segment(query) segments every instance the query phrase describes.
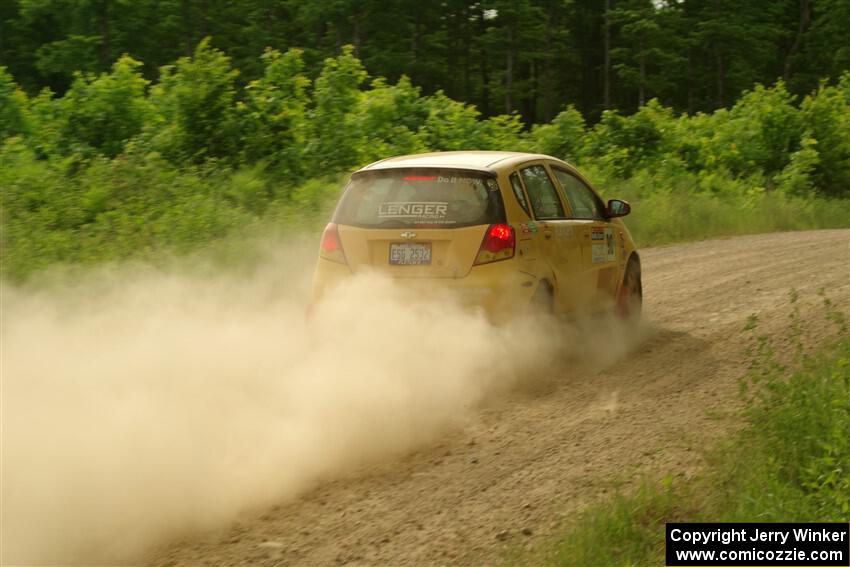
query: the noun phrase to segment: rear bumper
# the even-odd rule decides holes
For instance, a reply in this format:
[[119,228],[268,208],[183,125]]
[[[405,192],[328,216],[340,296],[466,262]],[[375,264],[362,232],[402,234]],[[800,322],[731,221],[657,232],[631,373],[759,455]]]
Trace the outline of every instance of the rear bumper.
[[[447,293],[462,307],[472,309],[482,309],[492,318],[500,318],[523,312],[526,308],[537,287],[537,277],[517,269],[517,263],[509,260],[472,267],[466,276],[458,278],[392,278],[395,283],[402,288],[420,292],[425,296],[443,295]],[[319,258],[313,280],[312,300],[314,304],[320,302],[339,284],[353,277],[353,273],[348,266]]]

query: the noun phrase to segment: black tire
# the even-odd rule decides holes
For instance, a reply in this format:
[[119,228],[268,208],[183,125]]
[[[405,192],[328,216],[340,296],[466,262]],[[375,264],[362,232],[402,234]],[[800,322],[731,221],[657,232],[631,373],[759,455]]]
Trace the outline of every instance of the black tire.
[[616,303],[616,309],[618,316],[624,319],[637,322],[640,321],[642,313],[642,299],[643,299],[640,261],[633,255],[629,260],[624,274],[623,281],[618,292]]

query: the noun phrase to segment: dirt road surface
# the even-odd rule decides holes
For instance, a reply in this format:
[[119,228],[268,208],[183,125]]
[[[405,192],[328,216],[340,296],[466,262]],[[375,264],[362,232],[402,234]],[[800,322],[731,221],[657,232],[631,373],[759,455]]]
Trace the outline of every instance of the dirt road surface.
[[575,511],[604,497],[618,484],[628,486],[646,474],[691,476],[702,467],[701,449],[735,424],[728,416],[735,404],[738,381],[746,368],[744,323],[748,315],[759,312],[760,331],[778,334],[787,323],[789,289],[797,289],[812,345],[832,331],[816,291],[821,288],[846,313],[850,294],[850,231],[834,230],[748,236],[648,249],[642,252],[645,298],[646,336],[628,357],[600,370],[552,369],[552,376],[484,408],[473,423],[431,447],[404,458],[323,483],[294,502],[284,502],[254,516],[237,520],[226,530],[164,548],[149,559],[155,565],[224,565],[249,563],[271,565],[474,565],[499,563],[506,549],[537,547]]

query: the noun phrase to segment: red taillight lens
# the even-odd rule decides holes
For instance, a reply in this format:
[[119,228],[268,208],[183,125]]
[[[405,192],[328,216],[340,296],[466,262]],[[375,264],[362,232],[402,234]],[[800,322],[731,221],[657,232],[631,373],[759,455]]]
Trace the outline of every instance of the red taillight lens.
[[341,248],[337,226],[333,223],[329,223],[325,229],[322,238],[321,247],[324,252],[333,252]]
[[498,252],[507,248],[513,249],[515,242],[514,231],[510,226],[503,224],[497,224],[490,227],[482,244],[482,247],[491,252]]
[[326,227],[322,236],[320,248],[320,255],[329,260],[341,263],[346,263],[345,257],[336,223],[329,223]]
[[504,224],[494,224],[489,227],[486,232],[474,264],[482,264],[512,258],[514,254],[516,241],[514,229],[510,225]]

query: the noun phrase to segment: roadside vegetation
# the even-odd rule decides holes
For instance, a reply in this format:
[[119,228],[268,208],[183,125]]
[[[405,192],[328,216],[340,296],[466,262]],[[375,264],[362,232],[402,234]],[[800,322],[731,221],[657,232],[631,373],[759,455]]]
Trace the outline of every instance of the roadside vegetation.
[[474,106],[453,100],[440,91],[426,96],[404,76],[395,83],[368,74],[349,46],[337,57],[327,58],[314,80],[307,76],[301,50],[267,51],[260,57],[261,77],[243,85],[229,57],[203,40],[191,54],[161,69],[156,83],[143,76],[140,62],[123,55],[107,74],[78,74],[61,97],[47,90],[28,96],[0,66],[0,187],[2,191],[2,277],[18,281],[57,263],[86,264],[129,258],[155,260],[165,254],[225,246],[250,234],[319,228],[341,188],[346,171],[387,156],[431,150],[479,149],[535,151],[563,158],[581,167],[604,194],[632,200],[634,213],[628,220],[640,245],[762,231],[850,226],[850,73],[825,83],[803,98],[790,94],[782,82],[746,91],[733,106],[708,113],[680,114],[652,99],[630,116],[607,110],[593,126],[572,106],[565,107],[550,123],[527,125],[515,114],[483,117]]
[[758,318],[753,314],[743,330],[749,335],[751,368],[741,382],[743,428],[708,452],[708,471],[690,482],[673,482],[672,477],[648,480],[631,494],[623,494],[583,511],[534,563],[562,566],[607,565],[615,566],[664,564],[664,523],[669,522],[718,522],[845,521],[850,513],[850,339],[846,314],[835,309],[828,298],[823,297],[828,317],[835,325],[837,335],[813,352],[805,349],[803,338],[808,332],[800,317],[796,291],[791,292],[791,314],[785,337],[775,339],[759,333]]

